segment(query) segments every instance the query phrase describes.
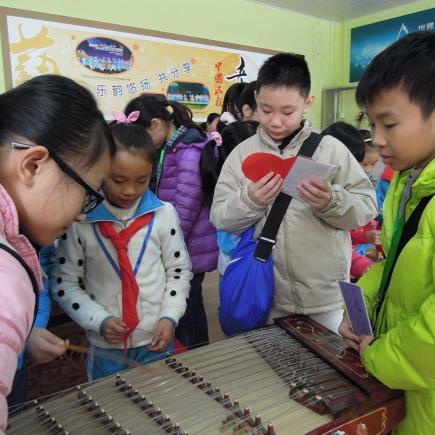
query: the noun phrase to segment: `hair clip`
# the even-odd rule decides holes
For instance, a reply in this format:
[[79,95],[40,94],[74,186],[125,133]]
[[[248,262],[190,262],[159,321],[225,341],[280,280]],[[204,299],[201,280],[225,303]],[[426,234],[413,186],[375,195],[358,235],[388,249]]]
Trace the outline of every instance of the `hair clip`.
[[134,122],[138,119],[140,115],[140,111],[132,111],[127,117],[123,112],[119,111],[113,111],[112,114],[114,118],[117,122],[119,124],[129,124]]

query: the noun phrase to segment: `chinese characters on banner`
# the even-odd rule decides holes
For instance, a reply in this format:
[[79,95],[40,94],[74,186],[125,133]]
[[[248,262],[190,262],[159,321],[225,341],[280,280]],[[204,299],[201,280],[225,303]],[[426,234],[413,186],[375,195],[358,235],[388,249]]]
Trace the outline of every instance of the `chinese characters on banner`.
[[163,94],[170,100],[185,104],[192,110],[196,119],[204,119],[210,112],[220,112],[226,90],[234,83],[255,80],[260,66],[270,54],[215,46],[141,34],[135,34],[86,26],[86,21],[74,20],[81,24],[73,24],[43,19],[6,15],[10,70],[6,72],[6,78],[10,77],[11,86],[15,86],[37,75],[46,73],[63,74],[86,86],[95,96],[103,112],[109,119],[113,110],[122,110],[129,100],[143,93]]
[[376,55],[389,45],[408,33],[419,31],[435,31],[435,8],[434,8],[415,13],[398,17],[383,21],[359,27],[353,28],[351,32],[350,82],[354,82],[359,81],[368,65]]

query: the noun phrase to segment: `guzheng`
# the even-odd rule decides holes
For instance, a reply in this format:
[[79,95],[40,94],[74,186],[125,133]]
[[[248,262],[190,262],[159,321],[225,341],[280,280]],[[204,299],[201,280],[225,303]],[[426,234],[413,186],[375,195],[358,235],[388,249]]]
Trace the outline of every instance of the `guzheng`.
[[250,434],[254,435],[297,434],[319,435],[324,434],[388,434],[404,417],[404,401],[401,391],[388,389],[366,373],[356,352],[348,348],[343,339],[307,317],[296,315],[275,320],[276,325],[255,330],[197,349],[143,366],[139,366],[96,382],[82,385],[44,401],[34,401],[26,410],[10,419],[7,434],[48,434],[55,435],[78,434],[109,434],[116,435],[139,434],[169,434],[173,435],[198,434]]

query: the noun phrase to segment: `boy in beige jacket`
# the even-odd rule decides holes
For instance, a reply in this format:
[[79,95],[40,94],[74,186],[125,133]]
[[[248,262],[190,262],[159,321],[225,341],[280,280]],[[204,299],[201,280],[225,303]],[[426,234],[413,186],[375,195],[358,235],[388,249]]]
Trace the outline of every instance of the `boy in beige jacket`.
[[[376,216],[377,210],[375,192],[369,180],[356,160],[341,142],[330,136],[324,136],[316,150],[312,159],[334,165],[337,169],[331,180],[316,178],[299,184],[298,189],[304,201],[293,199],[282,221],[273,253],[275,280],[275,300],[269,319],[291,313],[300,313],[309,315],[335,332],[342,318],[341,309],[342,302],[337,280],[349,280],[351,249],[349,230],[363,226]],[[239,145],[226,160],[217,183],[211,213],[211,222],[220,230],[236,233],[240,233],[255,224],[257,238],[263,227],[268,213],[275,199],[282,189],[283,180],[278,174],[270,173],[255,183],[249,181],[240,170],[243,162],[251,153],[266,152],[288,158],[297,154],[302,144],[312,131],[309,121],[303,119],[313,104],[313,98],[310,94],[310,74],[306,61],[299,55],[281,53],[269,58],[260,69],[256,87],[256,95],[260,125],[256,134]]]

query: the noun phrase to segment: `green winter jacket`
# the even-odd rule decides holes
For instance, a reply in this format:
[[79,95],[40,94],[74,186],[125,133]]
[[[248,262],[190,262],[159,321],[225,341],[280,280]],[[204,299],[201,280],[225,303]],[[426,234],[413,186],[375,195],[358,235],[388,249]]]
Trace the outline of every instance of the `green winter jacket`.
[[[435,262],[435,198],[431,199],[422,215],[416,235],[406,245],[398,259],[391,279],[389,288],[379,317],[381,321],[377,338],[366,350],[364,356],[364,365],[369,372],[390,388],[404,390],[406,398],[406,418],[396,429],[395,434],[406,435],[435,435]],[[386,254],[388,254],[402,194],[410,169],[394,176],[384,204],[384,220],[382,232],[382,243]],[[407,220],[421,198],[435,193],[435,158],[422,172],[412,186],[411,197],[405,209],[405,219]],[[382,276],[384,262],[374,265],[358,282],[364,290],[369,315],[373,318],[374,304]]]

